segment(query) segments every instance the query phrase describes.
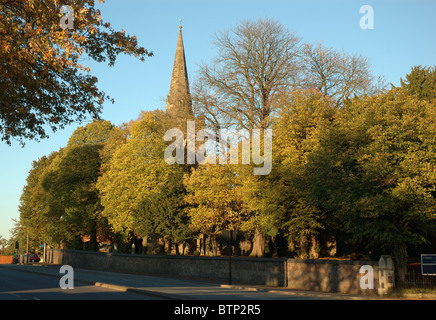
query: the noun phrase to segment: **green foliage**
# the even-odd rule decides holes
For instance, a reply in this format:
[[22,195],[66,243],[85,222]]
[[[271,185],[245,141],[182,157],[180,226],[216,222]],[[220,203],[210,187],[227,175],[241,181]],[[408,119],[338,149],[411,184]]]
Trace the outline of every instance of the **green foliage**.
[[[97,178],[100,164],[99,153],[99,148],[93,145],[76,146],[66,149],[63,155],[56,164],[51,172],[47,175],[43,181],[43,186],[63,209],[64,211],[61,217],[62,224],[67,226],[72,240],[82,235],[89,235],[95,233],[97,226],[98,214],[100,210],[100,202],[97,191],[95,187],[95,182]],[[95,241],[95,237],[91,240]]]
[[136,221],[134,229],[135,233],[140,235],[149,236],[153,238],[160,237],[166,237],[176,243],[182,243],[187,241],[192,237],[192,232],[189,228],[189,218],[185,212],[186,204],[183,199],[186,193],[181,183],[182,179],[181,172],[175,172],[175,175],[170,177],[165,185],[161,186],[150,195],[143,198],[136,208],[132,212],[133,217]]
[[171,166],[166,163],[164,157],[164,152],[167,145],[163,138],[165,132],[169,127],[168,119],[162,111],[143,112],[139,119],[131,125],[128,138],[126,138],[125,143],[114,149],[114,152],[105,165],[106,169],[97,184],[104,209],[102,213],[109,221],[116,232],[133,232],[141,237],[156,235],[161,236],[167,236],[176,241],[182,241],[190,236],[186,226],[187,222],[183,201],[184,189],[182,184],[184,168],[176,164]]
[[26,232],[33,239],[39,239],[40,242],[44,241],[56,243],[61,240],[61,234],[63,234],[59,221],[62,215],[63,210],[58,204],[56,200],[43,186],[42,182],[50,171],[54,160],[63,152],[60,150],[33,162],[32,167],[27,178],[26,183],[21,196],[19,209],[20,213],[20,228]]
[[328,210],[334,211],[343,224],[341,231],[348,234],[352,242],[363,244],[369,249],[378,247],[389,253],[393,248],[419,245],[426,241],[426,236],[435,226],[435,216],[436,204],[434,194],[436,183],[436,161],[435,154],[436,124],[435,109],[433,105],[406,94],[403,90],[395,89],[383,94],[363,99],[355,99],[346,109],[339,113],[334,126],[322,133],[320,141],[320,147],[310,158],[309,166],[313,173],[310,178],[313,196]]
[[407,74],[405,80],[401,79],[401,87],[405,89],[407,93],[412,95],[416,95],[419,100],[435,101],[436,97],[436,67],[430,67],[414,66],[409,74]]
[[53,244],[74,242],[81,236],[91,235],[90,249],[96,249],[96,235],[97,229],[108,229],[107,222],[100,214],[102,209],[98,192],[96,188],[96,184],[100,171],[101,162],[100,157],[100,152],[113,127],[108,121],[95,121],[84,127],[80,127],[73,133],[67,146],[49,157],[44,157],[34,163],[21,198],[20,217],[22,224],[33,237]]
[[[284,95],[281,100],[282,107],[278,120],[274,125],[275,141],[273,150],[274,160],[273,173],[263,179],[263,189],[269,190],[263,193],[263,207],[262,211],[272,216],[270,220],[275,222],[276,233],[283,233],[290,240],[297,244],[303,239],[318,235],[329,224],[333,224],[332,217],[328,216],[323,208],[318,205],[317,199],[312,197],[310,193],[311,182],[309,178],[312,173],[307,165],[310,157],[319,146],[320,132],[323,128],[330,126],[337,112],[334,101],[315,90],[303,90]],[[308,252],[300,252],[304,257]]]
[[235,230],[239,229],[246,218],[246,212],[243,204],[241,190],[241,184],[242,176],[237,174],[233,165],[206,165],[200,165],[190,173],[185,175],[184,180],[184,184],[188,192],[185,198],[186,203],[190,206],[186,209],[191,220],[191,228],[196,231],[206,234],[219,235],[221,231],[226,229]]

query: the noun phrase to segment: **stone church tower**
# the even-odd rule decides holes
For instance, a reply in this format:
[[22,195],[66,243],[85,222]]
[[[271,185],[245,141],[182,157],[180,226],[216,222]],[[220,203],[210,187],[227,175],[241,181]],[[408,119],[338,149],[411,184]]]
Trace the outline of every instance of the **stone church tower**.
[[182,34],[182,27],[180,24],[179,31],[178,40],[169,92],[166,103],[166,113],[170,121],[171,128],[180,129],[184,135],[183,147],[184,149],[184,163],[188,165],[187,170],[189,170],[189,166],[195,164],[195,152],[202,141],[195,141],[195,137],[198,131],[205,128],[205,117],[202,115],[195,117],[193,110],[192,101],[190,93],[187,69]]
[[186,120],[194,120],[194,116],[192,108],[192,102],[190,93],[187,69],[182,34],[182,27],[180,24],[179,29],[179,34],[172,75],[169,93],[166,103],[166,112],[172,119],[177,127],[186,128]]

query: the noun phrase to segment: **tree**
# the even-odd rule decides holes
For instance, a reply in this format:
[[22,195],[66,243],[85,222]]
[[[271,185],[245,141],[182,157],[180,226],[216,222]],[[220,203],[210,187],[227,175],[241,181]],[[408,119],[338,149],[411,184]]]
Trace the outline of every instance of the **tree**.
[[130,136],[130,129],[134,121],[130,121],[129,123],[124,123],[116,127],[113,127],[109,134],[108,138],[100,152],[101,159],[102,163],[101,168],[101,173],[103,174],[110,169],[110,161],[116,150],[125,144],[127,140]]
[[[143,198],[138,205],[132,212],[132,216],[137,222],[134,230],[137,234],[145,236],[151,240],[158,238],[164,239],[167,243],[169,248],[174,242],[176,254],[180,254],[179,248],[179,244],[185,244],[191,240],[193,232],[189,227],[189,218],[184,209],[188,206],[184,201],[184,196],[186,195],[186,191],[181,182],[183,178],[183,172],[179,170],[175,170],[173,175],[169,176],[167,181],[163,184],[157,187],[148,195]],[[153,243],[148,243],[150,247],[147,253],[153,253]]]
[[[276,137],[276,156],[279,163],[278,169],[280,176],[279,184],[284,188],[282,199],[281,203],[285,211],[286,219],[281,228],[290,241],[298,245],[300,257],[318,256],[316,241],[316,237],[334,224],[332,219],[310,194],[311,182],[308,178],[312,173],[307,165],[311,155],[319,148],[320,131],[331,126],[337,112],[335,100],[318,90],[310,89],[293,92],[283,97],[283,106],[275,127]],[[312,242],[312,249],[309,243]]]
[[112,132],[115,127],[110,121],[102,120],[94,120],[94,121],[84,126],[78,127],[72,134],[69,139],[67,144],[67,148],[75,146],[92,145],[103,147],[107,142],[111,136]]
[[62,219],[59,223],[68,225],[73,238],[78,240],[82,237],[86,236],[90,237],[88,250],[98,250],[97,238],[98,232],[105,234],[109,233],[107,220],[101,214],[102,208],[98,191],[96,188],[96,184],[101,171],[101,161],[100,152],[108,139],[114,126],[108,121],[95,121],[85,126],[77,128],[71,136],[67,145],[63,150],[62,155],[54,162],[50,171],[44,178],[42,182],[43,187],[45,188],[63,209]]
[[237,173],[240,184],[240,190],[243,207],[246,212],[245,220],[241,226],[241,230],[245,233],[253,236],[252,250],[249,256],[256,257],[263,257],[265,253],[265,247],[266,243],[265,238],[268,236],[274,238],[280,231],[280,226],[285,216],[279,205],[276,205],[276,198],[283,194],[281,186],[275,183],[277,178],[276,162],[273,160],[273,170],[268,176],[256,176],[252,174],[251,166],[239,165]]
[[64,211],[58,200],[49,192],[44,188],[43,183],[44,179],[51,171],[53,167],[53,163],[62,155],[63,151],[62,149],[57,152],[54,152],[47,156],[44,156],[32,163],[32,167],[26,180],[26,185],[24,186],[19,205],[20,218],[17,224],[17,228],[24,229],[31,239],[38,240],[40,243],[44,241],[54,246],[62,242],[66,242],[70,239],[68,230],[68,226],[61,222]]
[[34,239],[39,239],[53,245],[64,243],[71,247],[77,247],[75,243],[81,248],[81,236],[90,236],[90,250],[97,250],[97,231],[101,233],[107,232],[108,228],[107,221],[100,215],[101,209],[99,195],[96,189],[95,184],[100,173],[101,160],[99,152],[113,129],[113,125],[107,121],[95,121],[83,127],[77,128],[70,138],[67,146],[59,150],[34,162],[30,172],[20,200],[20,225]]
[[407,248],[417,246],[426,242],[428,235],[434,232],[436,203],[436,160],[435,156],[436,120],[434,105],[407,94],[404,89],[393,89],[386,93],[371,97],[353,100],[345,109],[338,113],[334,125],[322,132],[319,146],[309,159],[311,194],[325,209],[334,213],[343,225],[342,232],[347,235],[350,242],[370,250],[394,254],[398,269],[398,274],[401,278],[405,273]]
[[170,126],[169,118],[160,110],[149,112],[143,112],[137,121],[131,125],[128,137],[123,145],[114,149],[114,154],[108,158],[105,169],[97,184],[103,206],[104,206],[103,215],[107,217],[115,232],[133,232],[141,237],[163,236],[169,236],[178,243],[185,235],[183,230],[185,221],[182,198],[183,198],[183,179],[184,167],[177,164],[169,165],[165,162],[164,153],[167,143],[163,138],[166,131]]
[[401,87],[405,89],[407,93],[412,95],[416,95],[418,99],[427,101],[434,102],[436,98],[436,67],[430,67],[414,66],[409,74],[407,74],[405,80],[401,79]]
[[90,250],[97,250],[97,231],[99,216],[101,209],[99,198],[95,186],[100,166],[99,152],[98,147],[91,145],[76,146],[66,149],[49,174],[44,177],[43,186],[59,204],[64,210],[59,223],[68,225],[72,240],[79,241],[81,237],[90,235]]
[[[260,19],[255,21],[247,20],[243,21],[233,29],[221,32],[216,37],[215,44],[218,50],[218,57],[209,64],[204,64],[200,67],[198,80],[194,85],[193,99],[196,111],[204,115],[206,123],[210,130],[217,132],[221,128],[246,129],[251,138],[254,128],[266,129],[270,128],[272,119],[277,113],[277,106],[275,102],[279,94],[291,89],[297,83],[296,79],[299,71],[299,48],[300,39],[291,33],[279,22],[268,19]],[[263,243],[259,238],[264,236],[258,230],[255,234],[255,243]]]
[[203,113],[209,126],[213,128],[234,127],[247,129],[251,133],[252,128],[269,128],[272,114],[276,112],[274,101],[277,94],[290,89],[296,82],[296,74],[298,70],[299,38],[291,33],[279,22],[268,19],[254,21],[248,20],[243,21],[236,27],[218,34],[214,43],[218,51],[218,57],[210,63],[201,65],[197,82],[194,86],[193,96],[197,112]]
[[185,174],[183,182],[187,192],[184,200],[189,205],[186,210],[190,220],[190,226],[192,230],[209,236],[215,241],[217,236],[224,230],[240,230],[242,225],[247,218],[247,212],[244,207],[241,190],[241,176],[239,176],[234,165],[217,165],[204,164],[192,169],[191,173]]
[[[142,113],[137,120],[131,127],[129,131],[129,136],[124,144],[117,148],[114,148],[114,153],[110,156],[108,161],[105,165],[106,169],[104,173],[98,180],[97,187],[99,189],[104,209],[103,213],[109,220],[114,230],[118,232],[127,230],[132,231],[135,223],[132,219],[131,212],[138,205],[141,200],[143,195],[141,190],[151,184],[155,181],[155,177],[147,176],[146,169],[151,161],[157,158],[157,150],[162,147],[163,142],[159,125],[155,120],[163,116],[163,113],[159,111]],[[149,143],[151,139],[157,142],[162,140],[162,143],[154,145]]]
[[[210,130],[217,132],[220,128],[246,129],[251,137],[254,128],[269,129],[280,116],[282,97],[288,95],[298,89],[314,89],[333,99],[338,107],[354,95],[377,93],[375,79],[371,74],[368,60],[362,56],[341,54],[332,49],[310,45],[300,46],[300,39],[291,33],[278,22],[267,19],[254,21],[244,21],[234,28],[220,33],[214,42],[218,50],[217,58],[210,63],[201,65],[198,78],[194,86],[193,96],[197,113],[203,113]],[[270,211],[273,206],[260,192],[264,183],[268,184],[276,179],[272,177],[245,178],[253,185],[246,187],[249,195],[246,199],[252,203],[255,214],[251,220],[251,227],[256,227],[254,242],[260,244],[253,247],[260,256],[263,251],[262,231],[272,235],[278,230],[275,224],[278,220],[266,218],[264,210]],[[314,214],[312,205],[308,210]],[[258,197],[258,201],[253,201],[253,197]],[[257,205],[264,203],[263,209]],[[271,192],[273,198],[278,195]]]
[[307,167],[308,160],[310,156],[318,146],[320,128],[329,125],[336,115],[335,101],[314,89],[308,90],[299,90],[283,95],[280,100],[280,112],[273,126],[274,135],[273,154],[273,164],[271,173],[266,176],[245,176],[243,182],[245,193],[244,201],[256,214],[251,216],[248,225],[252,223],[257,224],[264,234],[269,236],[273,243],[277,235],[281,234],[285,236],[295,248],[300,257],[306,258],[311,254],[316,255],[315,248],[310,246],[309,242],[316,243],[316,237],[323,231],[330,222],[328,216],[310,195],[310,183],[307,179],[310,173]]
[[98,62],[108,62],[109,66],[113,66],[119,53],[131,54],[142,60],[153,54],[139,46],[136,37],[127,35],[125,31],[115,31],[108,22],[103,21],[99,10],[95,8],[94,1],[86,0],[70,1],[69,5],[73,10],[74,24],[72,29],[61,27],[60,22],[64,15],[61,11],[62,4],[57,0],[36,0],[32,1],[2,0],[0,4],[0,135],[2,140],[10,145],[12,139],[18,139],[23,145],[25,139],[47,138],[46,128],[50,127],[54,131],[76,121],[82,121],[88,116],[98,119],[104,101],[110,98],[97,87],[97,78],[91,75],[89,67],[81,65],[80,61],[86,57]]
[[314,88],[335,100],[337,106],[342,106],[345,101],[356,96],[376,94],[385,87],[382,77],[377,78],[372,75],[371,67],[367,58],[361,55],[341,53],[333,48],[328,48],[320,44],[304,44],[302,52],[303,61],[302,64],[303,74],[301,88]]

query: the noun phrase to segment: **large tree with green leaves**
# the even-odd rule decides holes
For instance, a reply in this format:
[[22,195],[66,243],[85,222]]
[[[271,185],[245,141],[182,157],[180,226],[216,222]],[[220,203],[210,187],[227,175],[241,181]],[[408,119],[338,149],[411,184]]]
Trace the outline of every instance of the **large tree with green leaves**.
[[[190,220],[190,226],[194,232],[198,232],[210,237],[214,243],[223,230],[233,230],[240,231],[242,226],[247,219],[248,213],[243,201],[241,188],[243,176],[239,175],[239,171],[237,165],[205,164],[201,164],[189,173],[185,174],[183,182],[187,191],[184,201],[189,205],[186,210]],[[215,250],[216,244],[212,243]]]
[[176,164],[170,165],[165,162],[164,153],[168,143],[163,138],[167,129],[171,129],[169,119],[160,109],[152,112],[143,112],[137,121],[132,124],[129,130],[129,136],[119,148],[114,148],[114,153],[107,158],[107,162],[104,166],[105,170],[98,182],[97,186],[100,192],[102,203],[104,207],[103,215],[108,219],[115,231],[127,233],[133,232],[142,237],[168,237],[175,242],[179,242],[185,239],[187,235],[185,227],[186,222],[184,209],[183,196],[184,189],[182,183],[184,171],[184,166]]
[[34,162],[21,198],[20,213],[21,226],[31,233],[31,237],[36,237],[53,245],[61,243],[80,248],[82,237],[90,236],[89,249],[97,250],[97,230],[101,234],[107,233],[108,227],[106,219],[102,217],[100,213],[102,209],[98,192],[95,185],[100,174],[101,161],[100,152],[114,127],[109,121],[95,121],[85,126],[77,128],[70,138],[66,147],[51,155]]
[[57,158],[61,157],[63,150],[56,151],[47,156],[44,156],[33,162],[20,198],[20,203],[19,207],[20,217],[17,228],[21,229],[24,234],[28,234],[30,239],[36,240],[40,243],[46,242],[50,245],[55,246],[62,242],[65,243],[69,239],[68,226],[61,222],[64,210],[58,201],[43,185],[46,176],[50,173]]
[[[81,64],[85,57],[98,62],[107,62],[110,66],[114,65],[117,56],[121,53],[135,56],[142,60],[153,54],[139,45],[136,37],[127,35],[125,31],[115,31],[109,23],[104,21],[93,0],[65,1],[45,0],[22,1],[18,0],[1,0],[0,5],[0,138],[8,144],[13,138],[23,143],[25,139],[38,139],[47,137],[47,127],[56,130],[75,121],[80,121],[88,117],[98,118],[103,104],[109,97],[97,87],[98,79],[90,73],[89,67]],[[72,28],[62,28],[61,21],[67,14],[74,18]],[[67,4],[73,11],[60,9]]]
[[310,195],[311,182],[308,178],[311,172],[307,165],[310,157],[319,146],[320,131],[330,126],[336,115],[337,100],[327,96],[322,92],[314,89],[296,91],[283,96],[281,112],[275,127],[275,157],[278,164],[277,173],[280,179],[273,185],[280,185],[283,191],[280,195],[276,195],[275,199],[284,211],[281,230],[296,247],[301,257],[318,256],[318,251],[316,237],[322,232],[327,232],[326,229],[332,228],[334,222],[327,213]]
[[101,234],[107,234],[108,228],[107,220],[101,214],[102,208],[98,191],[96,188],[96,184],[101,171],[101,158],[100,153],[111,133],[114,127],[109,121],[98,120],[78,128],[72,134],[67,145],[64,149],[62,155],[55,161],[51,170],[46,176],[43,181],[43,185],[48,192],[54,197],[59,205],[63,208],[64,212],[61,223],[65,223],[69,225],[73,238],[79,239],[79,237],[90,236],[89,247],[90,250],[97,250],[97,231]]
[[[318,254],[310,243],[316,243],[316,236],[325,231],[328,219],[326,214],[309,195],[310,183],[307,178],[310,173],[307,167],[308,157],[318,148],[320,127],[329,126],[336,112],[336,102],[319,91],[314,89],[308,90],[299,90],[283,95],[279,101],[281,106],[279,115],[273,126],[274,137],[273,144],[273,162],[271,174],[264,176],[250,176],[245,174],[243,179],[244,201],[249,208],[254,212],[244,227],[246,228],[257,224],[264,235],[270,236],[270,241],[274,243],[276,236],[280,234],[284,235],[294,247],[300,257],[308,257],[310,253]],[[258,248],[258,255],[262,255],[262,249]]]
[[362,99],[355,99],[345,108],[339,112],[333,125],[321,133],[319,146],[310,157],[308,162],[310,187],[313,198],[327,210],[335,213],[343,225],[338,231],[348,235],[350,243],[358,244],[369,250],[394,254],[400,275],[404,275],[407,249],[425,243],[435,226],[436,200],[435,194],[436,188],[436,110],[433,105],[406,93],[404,89],[394,89],[386,93]]
[[97,231],[99,216],[101,209],[99,198],[95,186],[98,175],[100,164],[98,148],[92,145],[85,145],[81,146],[73,146],[64,150],[63,154],[54,165],[50,173],[46,175],[43,182],[43,186],[63,209],[61,220],[57,223],[67,225],[69,230],[70,238],[80,244],[79,240],[85,236],[90,236],[90,250],[97,250]]

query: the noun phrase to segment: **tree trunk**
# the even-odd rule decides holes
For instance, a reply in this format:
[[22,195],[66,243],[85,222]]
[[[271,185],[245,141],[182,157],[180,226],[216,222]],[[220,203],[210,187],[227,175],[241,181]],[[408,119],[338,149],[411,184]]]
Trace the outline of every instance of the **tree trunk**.
[[90,238],[89,245],[88,249],[91,251],[98,251],[97,233],[97,231],[96,227],[92,227],[90,231]]
[[172,250],[172,240],[169,236],[165,236],[163,237],[164,245],[164,254],[171,254]]
[[142,250],[141,254],[147,254],[148,246],[147,236],[146,236],[142,238]]
[[407,269],[407,247],[404,245],[395,245],[394,248],[393,252],[396,266],[396,270],[395,277],[397,281],[397,282],[404,283],[406,275]]
[[315,235],[312,235],[311,238],[311,254],[312,258],[317,259],[318,259],[319,255],[319,244],[317,240]]
[[165,241],[164,237],[159,237],[158,242],[158,254],[161,255],[165,255]]
[[152,255],[158,254],[157,253],[156,251],[157,247],[157,240],[156,236],[152,235],[147,237],[147,254]]
[[216,235],[213,235],[211,238],[212,251],[213,255],[213,256],[217,256],[218,254],[218,244]]
[[199,249],[198,252],[199,250],[199,255],[207,255],[206,252],[206,236],[203,234],[201,234],[199,239],[200,239]]
[[250,253],[250,257],[262,257],[264,256],[265,248],[265,241],[264,237],[258,228],[256,228],[254,237],[253,244],[252,252]]
[[268,240],[269,257],[270,256],[274,258],[277,258],[278,256],[278,248],[276,236],[270,236]]
[[[179,249],[180,243],[179,245],[178,241],[175,241],[174,245],[175,247],[175,252],[176,256],[179,256],[180,255],[180,251]],[[184,250],[183,248],[182,250],[182,254],[183,254]]]
[[307,236],[303,233],[301,233],[300,236],[300,258],[303,259],[307,259],[309,256],[309,242]]

